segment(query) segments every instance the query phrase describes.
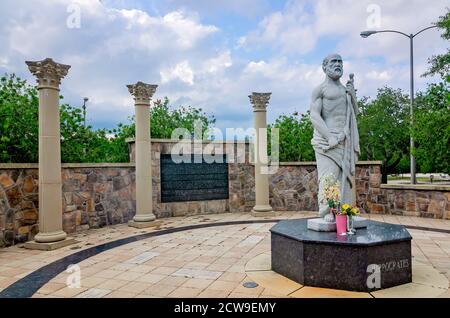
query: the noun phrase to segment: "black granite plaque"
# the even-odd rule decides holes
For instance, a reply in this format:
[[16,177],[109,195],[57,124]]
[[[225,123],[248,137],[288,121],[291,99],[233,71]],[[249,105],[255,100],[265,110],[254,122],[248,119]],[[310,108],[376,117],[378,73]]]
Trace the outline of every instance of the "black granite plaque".
[[176,202],[193,201],[229,199],[228,176],[228,167],[225,154],[222,158],[221,162],[212,162],[213,157],[207,158],[201,155],[192,155],[190,162],[175,163],[170,154],[164,154],[160,156],[161,179],[161,202]]
[[307,229],[307,219],[279,221],[271,230],[272,270],[301,284],[309,286],[367,292],[412,282],[411,245],[411,236],[404,226],[373,221],[369,221],[367,229],[358,229],[356,235],[344,236],[339,236],[334,232],[318,232]]

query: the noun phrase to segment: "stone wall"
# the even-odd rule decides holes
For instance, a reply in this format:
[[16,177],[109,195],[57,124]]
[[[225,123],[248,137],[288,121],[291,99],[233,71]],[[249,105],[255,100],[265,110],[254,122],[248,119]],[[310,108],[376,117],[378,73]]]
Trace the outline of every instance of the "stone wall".
[[[133,164],[83,164],[63,164],[62,173],[63,206],[62,208],[63,230],[69,233],[81,230],[126,222],[135,215],[135,169]],[[38,230],[38,212],[39,208],[38,195],[38,164],[0,164],[0,245],[14,242],[24,242],[34,237]]]
[[[63,164],[62,175],[63,207],[63,229],[67,233],[121,223],[125,223],[135,215],[135,163],[124,163],[122,164]],[[14,242],[24,242],[34,237],[38,230],[38,164],[0,164],[0,246]],[[164,140],[152,140],[153,211],[158,218],[176,216],[230,212],[229,200],[218,200],[183,202],[162,203],[160,192],[160,154],[170,154],[176,142]],[[248,143],[243,142],[231,143],[214,142],[215,151],[217,155],[227,153],[231,158],[230,171],[241,162],[249,162],[249,150]]]
[[[279,211],[317,211],[317,176],[314,164],[304,163],[282,163],[275,174],[269,176],[270,199],[270,203],[274,210]],[[254,175],[254,166],[251,164],[242,164],[230,167],[230,176],[229,180],[230,194],[229,203],[231,212],[247,212],[251,210],[255,204],[255,195],[254,188],[255,184]]]
[[[204,143],[202,149],[215,147],[215,154],[227,154],[231,159],[229,165],[229,200],[198,201],[173,203],[161,203],[160,196],[160,154],[170,154],[177,141],[161,139],[152,139],[153,198],[155,214],[159,217],[179,216],[196,214],[217,213],[222,211],[239,212],[249,212],[255,204],[254,182],[254,166],[251,162],[252,149],[250,142],[238,142],[232,143],[219,141],[208,143]],[[276,173],[269,177],[270,195],[270,203],[275,211],[318,211],[318,205],[317,200],[318,186],[316,168],[316,162],[282,162]],[[357,192],[354,196],[358,206],[365,212],[369,212],[366,200],[374,193],[379,193],[381,182],[381,162],[377,161],[358,162],[356,170],[356,178]],[[133,139],[128,139],[129,147],[130,161],[135,162],[135,145]],[[192,153],[196,153],[191,142],[187,141]]]
[[[276,173],[269,176],[270,198],[270,203],[274,210],[279,211],[318,211],[318,180],[315,162],[288,162],[281,163]],[[229,203],[231,212],[250,211],[253,207],[255,202],[254,185],[254,166],[250,164],[243,164],[230,167],[230,194]],[[357,205],[363,212],[370,213],[367,200],[372,194],[380,192],[381,179],[380,162],[358,162],[356,169],[356,192],[354,195]]]
[[426,185],[391,185],[383,184],[377,192],[368,197],[367,204],[371,213],[386,214],[423,217],[442,219],[450,219],[450,186]]
[[[213,200],[161,203],[160,162],[160,154],[170,154],[177,142],[168,140],[158,139],[152,139],[152,165],[153,187],[153,198],[154,212],[157,217],[164,217],[179,216],[203,214],[220,213],[231,211],[236,212],[237,210],[231,209],[229,200]],[[249,142],[239,142],[235,143],[227,142],[212,142],[203,144],[202,151],[206,150],[206,148],[214,148],[214,154],[221,156],[226,153],[229,158],[229,180],[231,180],[234,173],[239,165],[244,164],[249,164]],[[130,161],[134,163],[134,141],[130,141]],[[191,142],[184,143],[190,153],[198,153]],[[231,185],[229,196],[233,196]]]
[[[121,164],[63,164],[62,172],[63,184],[63,205],[62,210],[63,228],[67,233],[121,223],[125,223],[135,215],[135,171],[134,162]],[[160,192],[160,154],[170,154],[176,142],[165,140],[152,140],[153,204],[153,210],[158,218],[176,216],[230,212],[247,212],[253,208],[255,199],[254,188],[254,167],[250,160],[250,144],[245,142],[229,143],[215,142],[203,145],[203,149],[213,146],[217,155],[227,154],[229,158],[229,199],[202,201],[162,203]],[[0,243],[22,242],[30,239],[38,232],[38,164],[0,164]],[[304,163],[281,163],[276,173],[270,176],[270,202],[275,211],[317,211],[317,194],[318,190],[316,168],[314,161]],[[380,162],[360,162],[357,166],[356,184],[358,190],[356,196],[358,204],[366,213],[379,208],[372,203],[381,192]],[[134,145],[130,141],[130,157],[133,161]],[[189,141],[187,147],[193,147]]]

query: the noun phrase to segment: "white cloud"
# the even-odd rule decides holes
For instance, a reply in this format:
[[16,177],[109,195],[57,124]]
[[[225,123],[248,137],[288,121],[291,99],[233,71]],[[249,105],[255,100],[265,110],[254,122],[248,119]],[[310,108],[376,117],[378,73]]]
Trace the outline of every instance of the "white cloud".
[[[284,8],[278,11],[268,8],[267,1],[254,0],[238,1],[177,0],[165,1],[115,1],[77,0],[81,7],[81,29],[68,29],[66,25],[68,0],[16,0],[0,0],[0,42],[4,44],[0,58],[0,72],[13,72],[35,83],[23,61],[51,57],[59,62],[72,65],[68,75],[62,82],[62,93],[67,101],[74,105],[81,105],[83,96],[89,96],[89,119],[97,125],[110,127],[134,113],[133,101],[125,85],[141,81],[159,85],[154,98],[168,96],[175,107],[182,104],[201,107],[218,118],[217,124],[220,128],[231,127],[247,127],[252,125],[252,111],[248,96],[253,90],[273,92],[268,113],[269,122],[280,114],[296,111],[305,112],[309,107],[311,90],[325,78],[321,68],[321,58],[332,50],[341,51],[345,62],[345,80],[350,72],[354,72],[359,95],[375,96],[377,88],[387,85],[409,89],[408,42],[393,35],[380,35],[361,40],[359,33],[366,25],[368,0],[354,1],[345,0],[299,1],[288,1]],[[381,1],[382,28],[397,28],[410,32],[435,20],[442,12],[445,0],[435,0],[432,6],[423,6],[419,0]],[[426,69],[426,58],[437,53],[446,46],[435,31],[430,31],[416,41],[416,83],[419,88],[428,80],[417,76]],[[218,26],[212,22],[224,12],[235,14],[242,10],[248,24],[254,23],[254,28],[241,33],[241,25],[217,19]],[[262,12],[267,14],[256,19]]]
[[[358,35],[362,30],[372,29],[370,17],[372,13],[367,10],[374,4],[373,0],[362,0],[358,1],[350,0],[299,0],[295,1],[290,0],[282,10],[271,14],[263,18],[256,29],[238,39],[236,47],[275,49],[285,54],[304,54],[312,52],[323,37],[332,37],[339,42],[335,49],[348,57],[366,58],[373,56],[381,56],[387,59],[389,63],[397,63],[403,61],[409,57],[408,40],[392,33],[373,36],[368,39],[363,39]],[[444,13],[445,9],[448,4],[448,0],[434,0],[432,5],[424,5],[423,0],[398,0],[396,1],[380,1],[376,3],[380,10],[380,24],[379,29],[397,29],[409,34],[428,26]],[[419,60],[430,55],[430,51],[443,50],[446,46],[443,40],[439,40],[439,33],[434,30],[417,39],[417,48],[416,53]],[[325,56],[329,52],[324,52]]]
[[[322,58],[333,51],[341,53],[344,59],[346,71],[355,73],[360,95],[372,96],[376,95],[377,89],[387,85],[409,91],[409,43],[407,38],[394,34],[378,34],[366,39],[361,38],[359,34],[362,30],[371,29],[369,7],[374,4],[373,0],[354,1],[350,0],[297,0],[287,1],[283,9],[273,12],[262,19],[256,28],[238,38],[235,46],[237,50],[242,49],[255,52],[271,52],[271,65],[264,61],[255,61],[248,64],[243,72],[258,73],[269,81],[269,79],[286,81],[284,93],[288,93],[291,88],[290,81],[297,82],[302,89],[295,93],[300,97],[304,95],[300,91],[311,89],[310,83],[324,77],[319,67]],[[433,1],[433,5],[425,5],[419,0],[397,0],[395,1],[379,1],[375,3],[380,10],[380,21],[379,29],[397,29],[407,33],[414,32],[430,25],[444,12],[449,1],[443,0]],[[427,83],[436,79],[420,78],[427,68],[427,60],[431,55],[444,52],[448,44],[440,38],[437,30],[430,30],[415,39],[415,80],[417,89],[423,89]],[[317,69],[312,65],[300,74],[294,61],[303,60],[305,56],[316,61]],[[304,105],[308,100],[304,99]]]
[[7,69],[8,67],[8,58],[6,57],[0,57],[0,67]]
[[289,2],[283,12],[275,12],[263,18],[256,30],[252,31],[247,35],[238,40],[237,47],[248,46],[254,46],[259,47],[265,45],[269,45],[279,50],[284,53],[306,53],[310,51],[315,47],[316,41],[315,34],[311,24],[312,16],[306,12],[306,2]]
[[174,67],[166,70],[162,70],[160,73],[161,77],[161,80],[163,84],[172,81],[170,80],[178,79],[190,85],[194,85],[194,73],[191,67],[190,66],[188,61],[184,61],[180,63],[179,63]]
[[366,76],[367,78],[375,80],[384,81],[388,81],[392,78],[391,74],[387,71],[383,71],[379,72],[375,70],[373,70],[366,74]]
[[171,12],[163,17],[164,23],[178,35],[177,41],[180,46],[188,48],[192,47],[194,43],[212,33],[218,31],[217,27],[209,25],[210,26],[204,26],[200,24],[195,20],[185,18],[181,12]]
[[203,71],[209,73],[216,73],[226,68],[231,67],[233,63],[232,62],[231,55],[229,50],[227,50],[227,51],[217,56],[206,61],[203,66]]
[[[66,101],[76,106],[82,103],[82,98],[87,95],[90,99],[88,106],[90,119],[99,126],[111,126],[120,121],[126,121],[127,116],[133,114],[132,99],[124,85],[140,80],[161,85],[157,95],[170,91],[179,82],[190,87],[194,84],[195,77],[192,65],[200,65],[207,61],[211,61],[210,67],[214,67],[214,61],[217,57],[217,48],[207,45],[207,38],[219,31],[217,26],[201,23],[197,14],[181,10],[174,10],[158,16],[136,9],[117,9],[107,6],[96,0],[74,0],[81,8],[81,28],[69,29],[66,24],[68,5],[74,2],[70,0],[56,0],[52,2],[43,0],[25,1],[1,0],[0,5],[0,42],[8,44],[2,47],[2,58],[0,62],[0,72],[14,72],[33,83],[34,79],[26,68],[24,60],[39,60],[47,57],[72,66],[67,77],[62,82],[62,92]],[[227,55],[222,55],[215,63],[224,63],[228,66]],[[161,78],[164,83],[158,83]]]

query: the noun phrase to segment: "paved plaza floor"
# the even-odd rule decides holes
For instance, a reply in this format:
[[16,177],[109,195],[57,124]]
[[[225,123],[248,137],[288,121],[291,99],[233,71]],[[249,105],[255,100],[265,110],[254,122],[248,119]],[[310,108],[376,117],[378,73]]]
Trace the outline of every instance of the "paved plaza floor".
[[[276,216],[268,218],[256,218],[247,213],[233,213],[167,218],[157,227],[137,230],[124,224],[74,234],[77,243],[54,251],[25,250],[21,244],[0,250],[0,297],[142,297],[198,297],[231,298],[308,297],[450,297],[449,287],[450,271],[450,220],[442,220],[384,215],[365,215],[373,220],[406,225],[413,238],[412,247],[414,275],[412,283],[384,293],[357,293],[308,287],[299,285],[270,271],[270,229],[277,220],[310,217],[316,214],[309,212],[277,212]],[[254,288],[244,288],[244,282],[255,282],[259,285]],[[78,276],[80,285],[76,286]]]

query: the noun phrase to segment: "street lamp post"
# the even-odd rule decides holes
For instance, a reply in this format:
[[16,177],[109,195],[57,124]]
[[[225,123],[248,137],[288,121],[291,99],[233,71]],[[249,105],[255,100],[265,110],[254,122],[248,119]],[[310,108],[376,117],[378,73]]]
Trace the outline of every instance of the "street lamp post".
[[86,127],[86,104],[88,101],[89,100],[88,97],[84,97],[83,101],[84,101],[82,108],[83,110],[83,115],[84,127]]
[[[414,119],[413,115],[414,115],[413,107],[414,103],[414,38],[418,35],[425,31],[433,28],[437,28],[437,26],[431,26],[421,30],[415,34],[408,34],[398,31],[394,30],[390,30],[374,31],[375,30],[368,31],[364,31],[360,33],[361,37],[366,38],[374,34],[379,33],[397,33],[405,36],[410,39],[410,114],[411,126],[413,125]],[[416,175],[416,163],[415,158],[413,154],[414,144],[414,139],[411,133],[410,138],[410,166],[411,180],[411,184],[417,184]]]

